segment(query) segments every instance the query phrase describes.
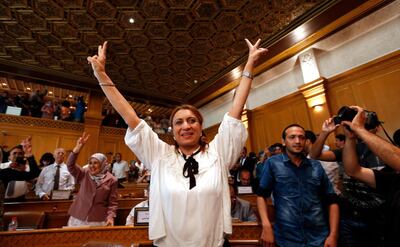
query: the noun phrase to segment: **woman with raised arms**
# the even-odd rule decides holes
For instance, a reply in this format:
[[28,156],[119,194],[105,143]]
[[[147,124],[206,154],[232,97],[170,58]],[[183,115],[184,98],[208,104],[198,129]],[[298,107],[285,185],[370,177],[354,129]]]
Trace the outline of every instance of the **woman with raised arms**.
[[112,105],[124,119],[129,127],[125,137],[125,142],[142,162],[151,170],[150,197],[150,209],[149,238],[154,241],[155,246],[222,246],[224,242],[224,235],[232,233],[230,210],[230,196],[228,184],[228,164],[235,162],[247,138],[247,132],[241,120],[241,114],[249,93],[253,77],[252,71],[260,57],[267,53],[267,49],[259,47],[261,39],[253,45],[246,39],[249,50],[248,60],[246,64],[230,110],[224,117],[216,136],[208,145],[205,141],[202,130],[203,118],[200,112],[192,105],[182,105],[173,110],[170,121],[176,145],[169,145],[162,141],[158,137],[146,123],[138,117],[135,111],[117,89],[105,71],[107,42],[98,48],[98,54],[88,58],[101,88]]

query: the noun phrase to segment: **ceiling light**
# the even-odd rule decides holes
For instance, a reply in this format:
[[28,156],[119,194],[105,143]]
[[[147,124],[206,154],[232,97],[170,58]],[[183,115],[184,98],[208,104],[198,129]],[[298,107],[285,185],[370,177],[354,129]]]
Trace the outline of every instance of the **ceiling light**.
[[73,98],[73,94],[72,96],[70,93],[69,98]]
[[53,94],[53,92],[51,91],[49,91],[49,94]]
[[198,83],[198,80],[195,80],[193,81],[195,85],[196,84]]
[[133,18],[129,18],[129,23],[133,24],[135,21]]
[[150,108],[147,110],[151,113],[153,110]]
[[32,89],[29,87],[27,87],[26,90],[30,91]]
[[7,86],[7,84],[6,83],[2,83],[3,86]]

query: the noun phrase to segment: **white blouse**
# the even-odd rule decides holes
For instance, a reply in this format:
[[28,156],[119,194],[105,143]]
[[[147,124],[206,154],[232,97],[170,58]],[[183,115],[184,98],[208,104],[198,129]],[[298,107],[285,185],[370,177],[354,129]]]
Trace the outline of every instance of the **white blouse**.
[[151,173],[149,218],[149,239],[154,240],[154,245],[161,246],[222,246],[224,239],[224,234],[232,234],[232,229],[230,211],[230,197],[228,185],[228,165],[236,161],[247,138],[247,132],[242,122],[225,114],[224,118],[214,139],[209,145],[205,152],[201,152],[194,157],[199,164],[199,173],[195,175],[197,185],[189,191],[189,178],[183,177],[183,168],[185,161],[182,156],[176,151],[174,146],[167,144],[159,139],[156,133],[142,120],[135,129],[128,128],[125,138],[125,142],[143,163],[149,166]]

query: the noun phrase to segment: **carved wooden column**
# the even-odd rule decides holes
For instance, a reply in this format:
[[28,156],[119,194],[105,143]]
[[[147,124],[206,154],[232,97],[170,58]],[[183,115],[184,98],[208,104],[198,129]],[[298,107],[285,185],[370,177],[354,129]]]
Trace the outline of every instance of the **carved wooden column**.
[[100,131],[101,131],[101,123],[103,118],[102,115],[102,109],[103,101],[105,96],[101,92],[91,91],[89,94],[89,99],[87,109],[85,116],[84,131],[91,135],[87,143],[81,153],[80,158],[84,156],[86,160],[90,155],[99,151],[98,147]]

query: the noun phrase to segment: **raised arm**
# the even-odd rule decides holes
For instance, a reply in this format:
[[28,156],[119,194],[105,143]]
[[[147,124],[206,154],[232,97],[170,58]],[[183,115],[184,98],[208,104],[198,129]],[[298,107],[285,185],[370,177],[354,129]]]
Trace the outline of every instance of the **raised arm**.
[[372,169],[362,167],[359,163],[357,154],[356,153],[356,138],[354,134],[344,127],[344,131],[346,138],[345,144],[343,150],[343,161],[344,169],[346,174],[367,184],[371,187],[376,188],[376,183],[374,174]]
[[67,160],[67,166],[68,170],[73,177],[75,178],[75,183],[79,183],[83,176],[83,169],[79,166],[76,164],[76,160],[81,150],[87,141],[89,139],[90,135],[84,132],[81,137],[78,138],[76,145],[73,149],[69,156]]
[[98,54],[87,58],[88,61],[94,71],[94,74],[98,81],[100,86],[108,99],[114,108],[123,118],[127,124],[130,128],[134,128],[140,123],[140,119],[137,115],[135,111],[125,98],[122,95],[115,86],[115,85],[106,73],[105,70],[106,59],[107,41],[105,41],[103,45],[99,45],[98,50]]
[[358,113],[357,113],[352,122],[344,122],[344,124],[348,125],[355,134],[367,144],[368,148],[386,164],[390,166],[395,170],[400,171],[400,148],[393,145],[379,136],[372,133],[365,129],[365,124],[366,118],[364,110],[360,107],[356,106],[352,106],[351,108],[356,109]]
[[335,125],[332,118],[327,119],[329,120],[325,120],[322,126],[322,130],[314,144],[313,144],[311,149],[309,155],[312,159],[316,159],[326,161],[336,161],[336,157],[334,153],[331,151],[322,152],[323,147],[325,142],[327,138],[339,125]]
[[241,114],[246,101],[250,90],[253,77],[253,70],[256,64],[260,57],[266,54],[268,50],[265,48],[260,48],[261,39],[259,39],[253,46],[248,39],[245,39],[249,49],[249,54],[248,59],[243,71],[241,79],[236,91],[232,106],[228,114],[232,117],[237,119],[241,119]]
[[28,137],[21,142],[21,144],[23,148],[24,154],[26,158],[30,169],[29,175],[31,178],[29,179],[33,179],[37,177],[38,177],[41,171],[38,166],[36,161],[32,153],[32,150],[31,137]]

